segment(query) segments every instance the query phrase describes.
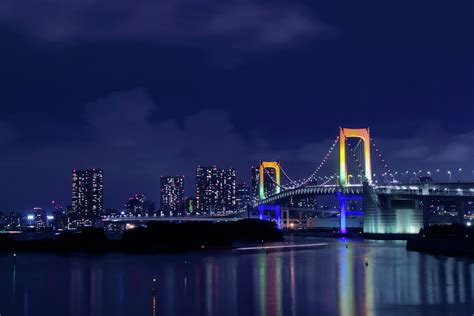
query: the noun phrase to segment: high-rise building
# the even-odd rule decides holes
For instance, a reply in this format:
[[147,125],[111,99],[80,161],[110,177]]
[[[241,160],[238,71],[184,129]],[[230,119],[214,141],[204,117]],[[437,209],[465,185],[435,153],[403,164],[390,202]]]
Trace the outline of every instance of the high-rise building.
[[72,215],[77,219],[95,219],[100,218],[103,210],[103,170],[99,169],[92,169],[88,170],[73,170],[72,177]]
[[227,169],[222,169],[221,172],[222,179],[220,183],[221,183],[220,190],[222,191],[221,208],[223,212],[232,212],[236,210],[236,172],[234,168]]
[[238,183],[236,187],[236,209],[240,212],[247,211],[249,206],[251,205],[250,187],[245,183]]
[[161,212],[166,216],[178,216],[183,215],[184,211],[184,176],[162,176],[160,180],[160,195],[161,199],[160,204]]
[[[260,198],[259,194],[260,178],[260,167],[251,167],[251,186],[250,190],[251,198],[253,204],[258,204]],[[271,178],[275,179],[276,173],[274,169],[270,168],[266,169],[264,177],[264,192],[266,197],[275,193],[277,185],[273,182]]]
[[218,194],[219,173],[216,166],[210,167],[204,167],[198,166],[196,170],[196,210],[201,213],[206,213],[208,214],[212,212],[217,208],[218,202],[217,198]]
[[235,169],[231,168],[227,169],[220,169],[215,166],[211,167],[204,167],[198,166],[196,170],[196,208],[199,213],[208,213],[206,214],[233,211],[235,211],[236,202],[235,198],[236,190],[236,174]]

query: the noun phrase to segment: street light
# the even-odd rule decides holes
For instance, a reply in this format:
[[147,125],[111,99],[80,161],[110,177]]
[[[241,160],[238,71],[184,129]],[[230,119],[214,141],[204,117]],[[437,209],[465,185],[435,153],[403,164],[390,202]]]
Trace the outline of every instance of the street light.
[[348,185],[350,185],[350,178],[351,178],[354,176],[350,174],[348,176]]
[[451,171],[448,170],[447,172],[449,176],[449,182],[451,182]]
[[460,182],[460,181],[461,176],[462,168],[460,168],[458,169],[459,173],[458,182]]

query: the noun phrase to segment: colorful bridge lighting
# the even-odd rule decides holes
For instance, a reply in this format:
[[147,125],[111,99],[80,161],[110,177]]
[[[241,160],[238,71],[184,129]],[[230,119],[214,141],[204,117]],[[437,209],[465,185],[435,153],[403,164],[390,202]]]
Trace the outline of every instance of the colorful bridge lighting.
[[258,206],[259,214],[259,219],[262,220],[271,220],[271,215],[266,217],[265,216],[264,212],[266,210],[275,212],[275,218],[276,224],[278,229],[281,229],[281,210],[280,205],[267,205],[261,204]]
[[362,200],[362,196],[352,195],[343,195],[341,192],[337,193],[337,198],[339,202],[340,208],[340,233],[342,234],[346,234],[347,230],[346,215],[351,214],[353,215],[361,212],[358,212],[348,211],[346,207],[347,205],[347,201],[358,201]]
[[264,183],[265,169],[269,168],[275,170],[275,177],[276,185],[275,194],[279,194],[281,189],[280,186],[281,182],[280,181],[280,167],[279,162],[267,162],[261,161],[260,164],[260,168],[259,177],[260,181],[259,186],[259,194],[260,200],[263,200],[267,197],[265,196]]
[[370,133],[368,128],[356,129],[344,128],[340,128],[340,171],[339,180],[340,186],[344,187],[348,186],[347,166],[346,153],[346,138],[359,138],[363,140],[364,146],[364,153],[365,169],[364,167],[366,181],[370,183],[372,182],[371,160],[370,149]]

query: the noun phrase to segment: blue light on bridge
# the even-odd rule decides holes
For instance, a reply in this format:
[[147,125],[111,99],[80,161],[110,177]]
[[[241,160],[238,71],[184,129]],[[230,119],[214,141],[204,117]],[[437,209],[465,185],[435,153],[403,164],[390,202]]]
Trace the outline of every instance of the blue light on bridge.
[[278,229],[281,229],[281,210],[280,205],[267,205],[261,204],[258,206],[259,214],[259,219],[262,220],[272,220],[271,218],[271,214],[265,218],[265,213],[264,215],[265,210],[270,211],[274,211],[275,213],[275,218],[276,224]]

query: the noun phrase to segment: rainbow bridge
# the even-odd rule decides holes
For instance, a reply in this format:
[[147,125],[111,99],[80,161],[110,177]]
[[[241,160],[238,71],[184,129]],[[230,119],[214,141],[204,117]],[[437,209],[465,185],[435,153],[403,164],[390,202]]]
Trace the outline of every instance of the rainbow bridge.
[[[474,200],[474,183],[449,182],[445,183],[402,183],[396,180],[394,174],[388,166],[380,151],[370,137],[370,132],[368,128],[354,129],[340,128],[338,136],[320,163],[309,177],[298,180],[291,179],[282,167],[279,161],[261,161],[259,179],[259,200],[254,206],[258,209],[260,219],[275,220],[279,228],[281,228],[282,205],[295,198],[330,195],[336,196],[339,202],[339,222],[341,235],[347,233],[346,216],[349,212],[346,206],[348,201],[362,201],[364,220],[364,232],[371,233],[418,233],[419,229],[429,225],[429,205],[431,199],[451,201],[455,202],[458,214],[456,222],[463,222],[464,216],[464,201]],[[335,149],[339,141],[339,172],[330,176],[321,177],[319,173]],[[384,169],[383,175],[388,179],[385,183],[378,183],[373,181],[371,153],[371,148],[373,148]],[[346,152],[351,154],[353,160],[359,169],[360,184],[349,183],[353,175],[348,174]],[[265,192],[265,178],[269,178],[275,187],[274,192]],[[347,139],[356,137],[359,141],[356,146],[351,146]],[[363,153],[364,161],[356,155],[356,151],[360,146]],[[287,179],[288,183],[284,185],[281,181],[282,176]],[[273,176],[268,170],[273,169]]]

